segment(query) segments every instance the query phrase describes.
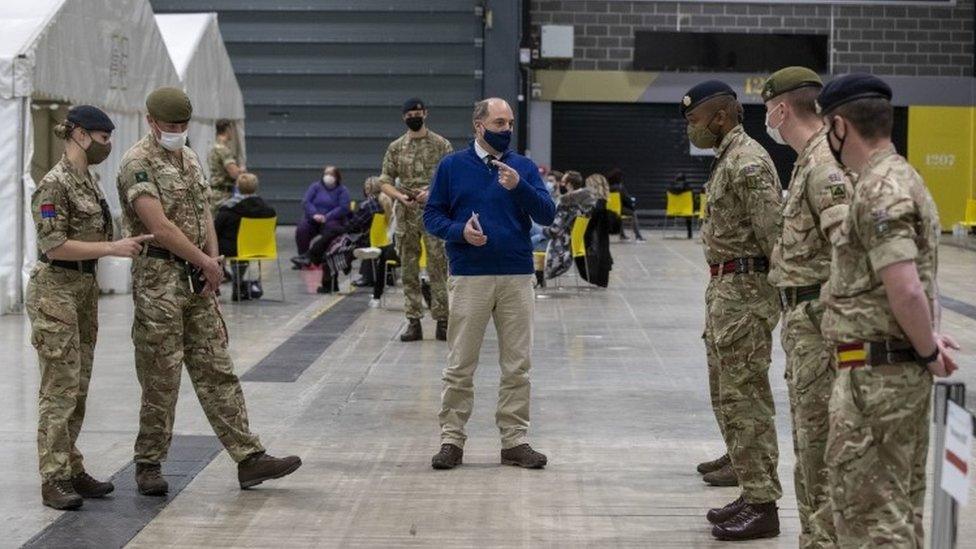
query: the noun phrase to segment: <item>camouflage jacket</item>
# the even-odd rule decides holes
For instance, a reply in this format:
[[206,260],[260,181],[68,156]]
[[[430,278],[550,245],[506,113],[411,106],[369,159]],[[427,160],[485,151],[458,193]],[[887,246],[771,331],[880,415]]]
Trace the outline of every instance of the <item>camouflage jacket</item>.
[[227,164],[238,163],[229,147],[223,143],[215,142],[208,154],[208,165],[210,173],[210,187],[217,190],[228,190],[234,187],[234,181],[227,172],[226,168]]
[[783,210],[783,227],[771,257],[772,268],[769,277],[771,284],[781,287],[795,287],[822,284],[829,278],[831,246],[827,236],[846,216],[853,189],[849,179],[830,152],[825,128],[813,136],[799,156],[795,164]]
[[936,279],[938,244],[941,228],[936,206],[921,177],[908,162],[891,147],[875,153],[862,171],[856,184],[849,213],[832,237],[833,248],[830,276],[824,301],[826,308],[822,323],[823,335],[834,344],[861,341],[881,341],[887,338],[905,339],[905,335],[891,312],[885,290],[878,273],[884,267],[906,260],[914,261],[925,292],[931,301],[937,298]]
[[401,190],[409,191],[420,190],[430,185],[434,173],[441,159],[446,155],[454,151],[448,140],[429,130],[423,138],[412,139],[406,134],[395,140],[390,144],[383,159],[381,181],[392,185],[399,177]]
[[32,212],[37,234],[37,246],[42,255],[69,240],[92,242],[107,241],[112,239],[113,229],[110,215],[103,194],[91,172],[81,173],[73,167],[65,155],[61,160],[48,172],[38,185],[32,196]]
[[779,234],[780,220],[781,187],[773,162],[765,149],[757,142],[748,136],[740,125],[727,134],[716,151],[716,159],[706,189],[707,194],[706,215],[701,233],[707,263],[712,264],[725,262],[736,258],[770,256],[775,241]]
[[203,250],[207,236],[207,218],[209,210],[209,188],[205,180],[196,154],[188,147],[184,146],[182,150],[182,166],[178,165],[170,153],[161,147],[152,134],[148,134],[127,151],[121,161],[117,182],[119,197],[123,204],[123,217],[126,236],[135,236],[149,233],[133,209],[133,203],[139,196],[148,195],[160,200],[166,217],[180,229],[188,239]]

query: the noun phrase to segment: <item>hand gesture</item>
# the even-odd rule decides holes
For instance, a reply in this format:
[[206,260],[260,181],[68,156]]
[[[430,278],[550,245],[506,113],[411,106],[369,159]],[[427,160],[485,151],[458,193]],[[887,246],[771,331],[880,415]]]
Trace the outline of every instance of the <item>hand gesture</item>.
[[397,200],[401,203],[408,208],[412,208],[416,207],[417,203],[414,198],[408,195],[400,192],[397,196]]
[[498,168],[499,178],[499,183],[508,190],[514,189],[518,184],[521,178],[517,171],[516,171],[502,162],[494,159],[491,163]]
[[428,190],[425,189],[418,192],[415,198],[416,202],[420,204],[426,204],[429,194]]
[[463,235],[465,240],[470,244],[477,247],[484,246],[487,242],[487,238],[482,231],[475,214],[472,214],[464,228]]
[[121,257],[132,258],[137,256],[142,252],[143,246],[143,242],[153,239],[155,235],[149,234],[122,239],[115,241],[110,244],[110,251],[109,255],[117,257]]

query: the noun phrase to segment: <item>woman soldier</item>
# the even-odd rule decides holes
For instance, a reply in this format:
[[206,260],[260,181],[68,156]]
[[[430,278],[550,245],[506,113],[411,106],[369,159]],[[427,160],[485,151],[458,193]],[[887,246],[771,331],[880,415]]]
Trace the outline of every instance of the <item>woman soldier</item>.
[[81,454],[75,445],[83,420],[96,339],[98,289],[95,276],[97,259],[104,256],[133,257],[141,251],[141,243],[152,235],[112,242],[113,228],[107,203],[89,168],[105,160],[111,150],[111,133],[115,126],[104,112],[92,106],[76,106],[69,110],[66,120],[54,127],[54,134],[65,142],[65,154],[40,182],[32,198],[32,210],[36,228],[39,262],[31,274],[27,292],[26,306],[32,327],[32,343],[37,350],[40,373],[38,433],[39,468],[42,479],[42,500],[45,505],[58,509],[74,509],[81,506],[84,498],[104,497],[115,489],[111,482],[100,482],[85,472]]

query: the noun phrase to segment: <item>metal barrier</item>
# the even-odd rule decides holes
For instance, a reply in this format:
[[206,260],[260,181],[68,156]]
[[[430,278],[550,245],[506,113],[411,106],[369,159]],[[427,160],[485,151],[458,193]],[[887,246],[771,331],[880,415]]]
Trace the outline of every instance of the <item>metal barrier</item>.
[[943,473],[943,456],[945,452],[946,423],[948,402],[951,401],[965,408],[965,384],[956,382],[939,382],[934,385],[933,421],[935,430],[935,446],[933,454],[934,465],[932,525],[930,536],[930,548],[935,549],[954,549],[957,543],[958,505],[954,499],[940,487]]

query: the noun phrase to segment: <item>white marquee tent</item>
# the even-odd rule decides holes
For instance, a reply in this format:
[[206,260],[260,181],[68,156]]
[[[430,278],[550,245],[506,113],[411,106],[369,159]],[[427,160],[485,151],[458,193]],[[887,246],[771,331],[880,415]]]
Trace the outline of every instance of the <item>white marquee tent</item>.
[[218,26],[217,13],[187,13],[183,14],[156,14],[156,20],[174,66],[193,106],[193,116],[189,129],[189,143],[200,158],[205,171],[209,176],[209,169],[206,158],[215,136],[214,123],[219,119],[235,120],[236,138],[241,163],[245,152],[243,134],[245,112],[243,98]]
[[117,127],[113,137],[113,153],[96,169],[113,212],[119,211],[115,177],[121,156],[147,129],[143,115],[146,95],[158,86],[179,86],[179,80],[147,0],[3,0],[0,4],[0,239],[0,313],[16,308],[22,299],[25,282],[36,257],[35,237],[30,208],[30,198],[35,186],[30,170],[35,140],[31,108],[51,101],[69,104],[93,104],[106,111]]

